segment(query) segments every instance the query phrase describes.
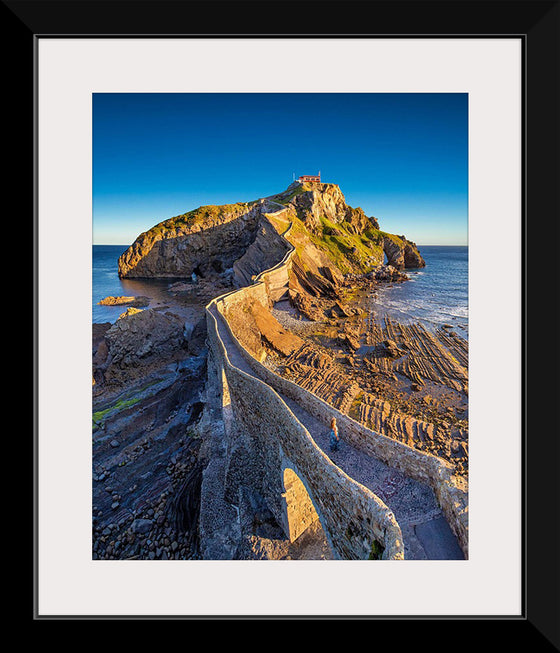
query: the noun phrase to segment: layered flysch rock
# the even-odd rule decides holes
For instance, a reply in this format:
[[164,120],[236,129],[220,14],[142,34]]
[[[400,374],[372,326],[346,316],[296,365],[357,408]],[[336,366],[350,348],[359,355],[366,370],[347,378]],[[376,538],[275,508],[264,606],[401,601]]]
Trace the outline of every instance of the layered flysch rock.
[[233,266],[234,278],[236,285],[240,287],[250,285],[258,274],[270,266],[270,262],[274,260],[280,261],[289,249],[289,246],[285,240],[275,229],[273,225],[265,218],[261,218],[258,229],[257,230],[255,240],[250,244],[243,256],[234,262]]
[[[286,207],[285,220],[297,223],[300,234],[304,233],[306,256],[314,247],[316,252],[311,267],[317,267],[320,275],[330,282],[330,277],[351,272],[367,272],[383,264],[384,253],[389,264],[398,269],[421,267],[425,264],[414,243],[401,236],[397,236],[380,231],[376,218],[366,216],[362,209],[348,206],[340,189],[336,184],[294,182],[282,193],[251,202],[219,206],[204,206],[185,214],[161,222],[139,236],[118,260],[119,276],[125,278],[189,278],[194,273],[199,277],[212,276],[233,268],[237,285],[249,284],[252,278],[275,263],[285,245],[267,219],[266,213],[278,212],[279,205]],[[294,262],[309,270],[300,251]],[[300,281],[304,286],[307,280],[302,276]],[[318,283],[310,278],[307,283]],[[299,233],[293,233],[296,241]]]

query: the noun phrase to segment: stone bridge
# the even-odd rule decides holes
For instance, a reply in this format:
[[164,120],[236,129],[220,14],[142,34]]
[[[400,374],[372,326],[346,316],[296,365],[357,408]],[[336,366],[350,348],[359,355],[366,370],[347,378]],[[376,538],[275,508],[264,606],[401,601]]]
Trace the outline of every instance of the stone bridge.
[[[204,491],[222,506],[214,511],[228,510],[228,519],[239,518],[239,507],[248,490],[263,498],[288,539],[293,542],[318,519],[335,559],[459,559],[467,557],[467,495],[454,481],[452,466],[445,461],[374,432],[330,406],[313,394],[279,375],[253,357],[235,336],[226,317],[235,306],[249,300],[259,302],[269,308],[285,295],[293,250],[291,244],[282,261],[256,278],[253,284],[214,299],[206,308],[209,351],[209,376],[213,376],[224,428],[221,456],[222,484],[219,488],[202,485]],[[333,415],[337,418],[342,441],[340,452],[328,452],[328,426]],[[201,530],[215,542],[221,538],[215,525],[202,518]]]

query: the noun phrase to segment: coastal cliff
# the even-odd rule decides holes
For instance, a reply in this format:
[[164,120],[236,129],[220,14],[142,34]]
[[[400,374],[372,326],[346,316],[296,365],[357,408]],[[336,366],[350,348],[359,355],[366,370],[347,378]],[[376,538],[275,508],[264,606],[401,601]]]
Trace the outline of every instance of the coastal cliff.
[[293,182],[284,192],[251,202],[217,206],[205,206],[161,222],[139,236],[118,260],[118,270],[120,278],[188,278],[194,273],[199,277],[209,277],[233,268],[237,285],[243,285],[277,259],[278,250],[284,247],[267,222],[267,213],[278,212],[279,205],[285,207],[285,221],[294,223],[294,229],[303,239],[297,255],[301,264],[305,268],[305,257],[310,257],[319,263],[316,267],[325,269],[324,278],[330,281],[330,277],[350,273],[367,273],[384,263],[384,253],[389,264],[398,269],[423,267],[425,263],[415,245],[403,236],[398,236],[381,231],[376,218],[367,216],[361,208],[353,208],[348,205],[340,188],[337,184]]
[[231,267],[236,260],[242,256],[255,238],[260,218],[262,214],[263,202],[255,202],[218,206],[205,206],[159,223],[147,231],[139,235],[131,246],[121,256],[118,261],[118,273],[121,278],[188,278],[194,272],[201,277],[215,273],[219,273]]
[[[318,405],[339,417],[345,437],[382,443],[389,464],[406,462],[406,474],[390,473],[390,487],[381,475],[371,491],[396,510],[423,510],[419,518],[433,519],[443,511],[464,547],[466,542],[466,516],[457,512],[456,494],[465,492],[468,455],[466,350],[463,342],[446,332],[435,335],[389,322],[382,327],[364,309],[363,297],[384,282],[397,283],[408,278],[403,270],[426,265],[414,243],[402,236],[381,231],[376,218],[348,205],[338,185],[294,182],[283,192],[253,202],[203,207],[160,223],[138,237],[117,263],[121,278],[176,278],[163,302],[142,310],[130,308],[113,324],[98,325],[93,334],[94,436],[94,559],[227,559],[326,559],[333,556],[328,539],[299,489],[284,479],[297,499],[303,535],[292,542],[274,505],[280,491],[270,495],[263,469],[258,442],[236,428],[231,415],[251,420],[246,433],[260,433],[259,415],[269,414],[272,396],[263,391],[263,381],[279,384],[305,406],[286,404],[301,415],[306,405],[314,416]],[[366,519],[353,526],[359,541],[373,537],[382,552],[348,549],[348,530],[337,534],[340,557],[381,555],[392,540],[382,533],[360,532]],[[428,556],[415,537],[413,525],[404,528],[404,556],[422,559]],[[229,343],[222,365],[235,357],[226,382],[220,364],[215,319],[222,337],[237,339],[241,350]],[[451,490],[428,472],[435,456],[452,477]],[[283,438],[282,424],[291,433],[293,415],[280,407],[273,424]],[[357,490],[352,502],[366,500],[363,488],[341,476],[344,487]],[[107,298],[107,303],[134,305],[139,297]],[[312,421],[308,424],[315,442],[320,442],[324,431]],[[419,486],[412,494],[407,490],[412,482],[424,483],[429,476],[434,490]],[[221,297],[214,316],[209,309]],[[259,371],[254,381],[247,375]]]

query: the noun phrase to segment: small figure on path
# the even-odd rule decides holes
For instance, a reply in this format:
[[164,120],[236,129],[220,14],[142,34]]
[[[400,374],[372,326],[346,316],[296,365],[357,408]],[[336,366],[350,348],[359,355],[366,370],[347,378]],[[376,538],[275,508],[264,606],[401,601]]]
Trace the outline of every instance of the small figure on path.
[[336,419],[334,416],[331,420],[330,429],[331,427],[330,434],[330,447],[331,451],[339,451],[339,439],[338,428],[336,423]]

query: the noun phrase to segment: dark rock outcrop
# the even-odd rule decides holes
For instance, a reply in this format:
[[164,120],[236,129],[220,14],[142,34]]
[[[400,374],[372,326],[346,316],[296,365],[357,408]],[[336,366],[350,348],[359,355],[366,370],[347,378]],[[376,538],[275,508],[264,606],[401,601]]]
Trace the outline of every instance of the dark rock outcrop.
[[397,236],[390,234],[383,233],[383,246],[384,252],[387,257],[387,263],[398,270],[413,268],[420,268],[425,266],[425,262],[414,243],[408,240],[403,236]]
[[99,342],[93,359],[94,377],[96,381],[111,385],[119,385],[140,377],[162,365],[184,357],[188,343],[184,334],[184,321],[173,313],[147,309],[120,318],[103,333],[103,341]]
[[281,261],[283,257],[289,249],[289,246],[284,239],[275,229],[268,219],[263,217],[260,221],[256,234],[255,240],[250,244],[244,254],[237,260],[233,263],[234,282],[239,287],[251,285],[255,277],[265,270],[270,268],[277,262]]

